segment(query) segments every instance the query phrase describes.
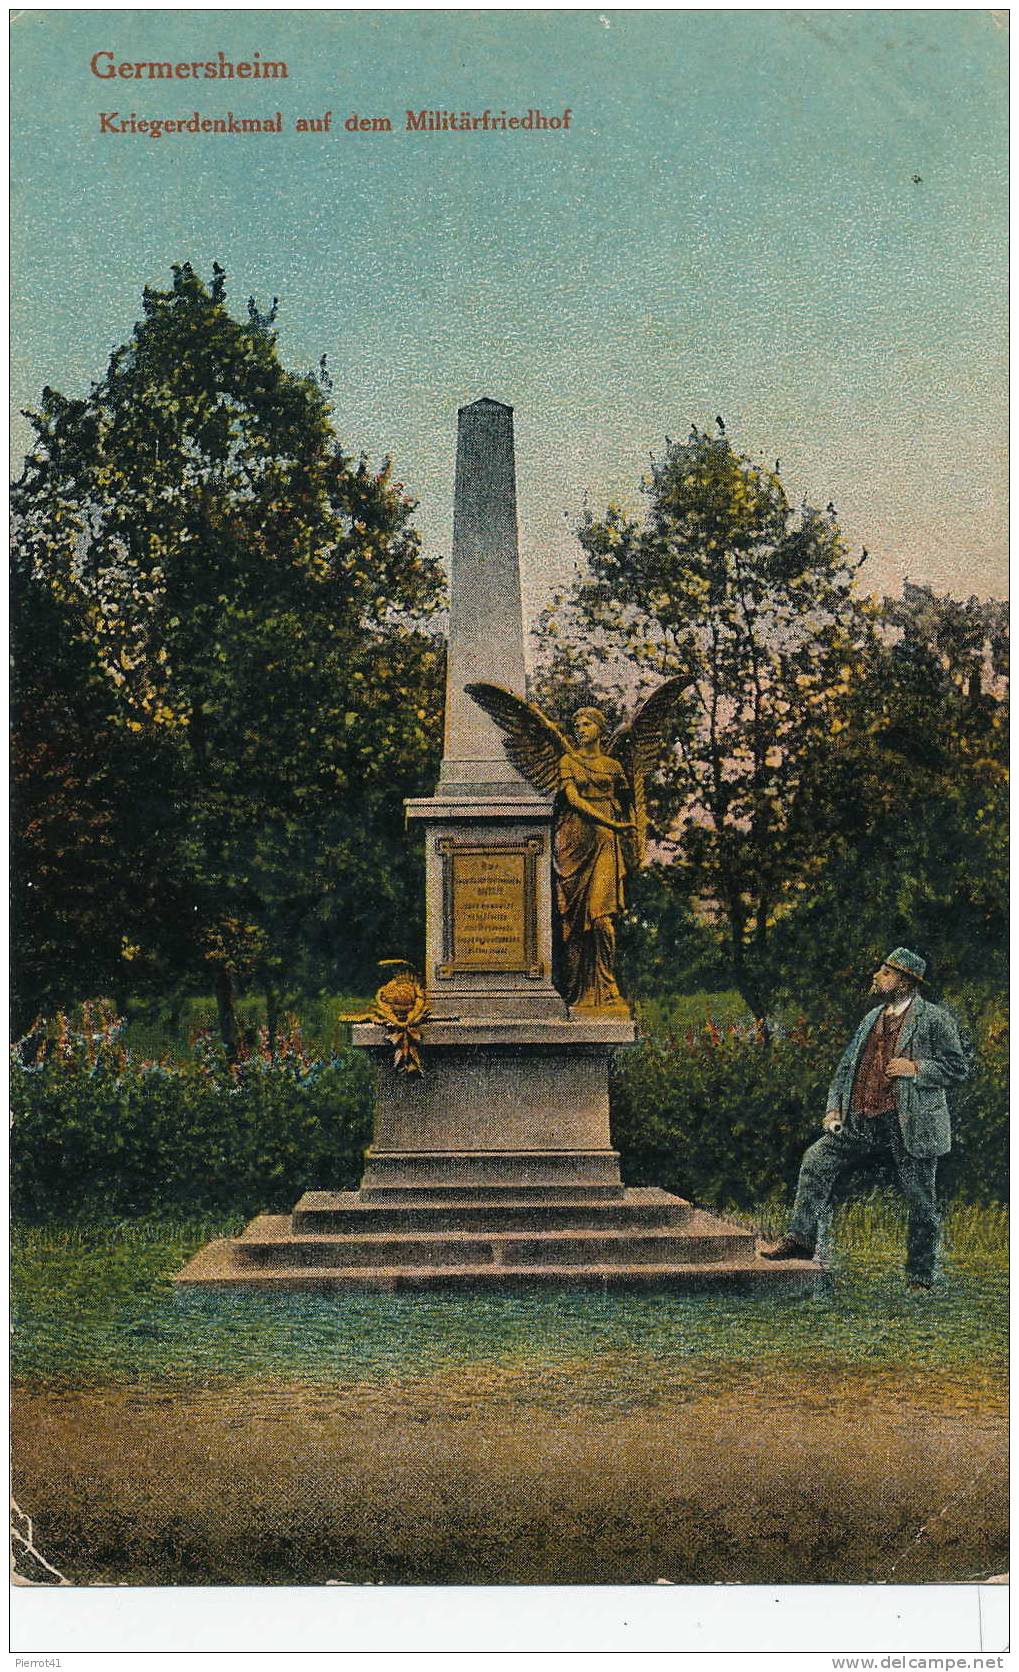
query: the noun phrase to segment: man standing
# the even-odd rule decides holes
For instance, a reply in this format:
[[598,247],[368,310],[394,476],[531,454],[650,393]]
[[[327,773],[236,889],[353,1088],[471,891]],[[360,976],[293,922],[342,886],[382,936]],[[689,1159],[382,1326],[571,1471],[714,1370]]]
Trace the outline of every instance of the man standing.
[[823,1136],[806,1151],[801,1166],[794,1208],[787,1234],[760,1255],[771,1260],[811,1258],[836,1182],[845,1168],[889,1155],[909,1208],[906,1266],[907,1285],[914,1290],[930,1289],[934,1280],[939,1226],[935,1187],[937,1159],[950,1150],[951,1136],[945,1087],[966,1077],[969,1064],[955,1021],[946,1010],[925,1000],[919,990],[926,972],[926,960],[904,947],[897,947],[875,971],[870,990],[882,1002],[864,1018],[837,1067],[828,1095]]

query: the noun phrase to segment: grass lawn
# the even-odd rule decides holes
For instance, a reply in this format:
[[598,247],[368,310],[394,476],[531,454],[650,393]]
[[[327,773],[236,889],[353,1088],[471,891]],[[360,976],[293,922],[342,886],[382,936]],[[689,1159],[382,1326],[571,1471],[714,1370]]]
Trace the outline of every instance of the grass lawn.
[[[167,1053],[176,1061],[190,1056],[190,1041],[196,1030],[208,1029],[215,1038],[219,1037],[217,1006],[213,997],[192,996],[181,1002],[175,1024],[169,1005],[129,1000],[123,1041],[135,1056],[157,1059]],[[337,994],[329,997],[296,999],[281,1004],[281,1019],[291,1014],[298,1016],[305,1045],[319,1055],[327,1056],[345,1045],[349,1037],[349,1027],[338,1020],[340,1015],[364,1012],[371,1004],[371,994]],[[258,1029],[266,1024],[266,1003],[263,997],[252,995],[237,1000],[238,1025],[244,1030]]]
[[683,1295],[566,1291],[505,1296],[286,1297],[173,1291],[167,1279],[205,1239],[237,1229],[233,1222],[21,1230],[15,1241],[14,1492],[43,1556],[74,1583],[653,1583],[941,1582],[987,1576],[1006,1567],[1005,1212],[959,1207],[948,1217],[944,1279],[932,1297],[907,1294],[900,1279],[902,1228],[897,1207],[878,1198],[844,1212],[835,1274],[807,1294]]

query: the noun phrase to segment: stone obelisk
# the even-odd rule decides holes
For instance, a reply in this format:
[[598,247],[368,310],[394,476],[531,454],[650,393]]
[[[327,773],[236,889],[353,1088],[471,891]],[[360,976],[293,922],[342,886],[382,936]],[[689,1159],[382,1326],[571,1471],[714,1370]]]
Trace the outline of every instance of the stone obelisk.
[[443,757],[437,794],[446,798],[535,800],[536,794],[508,761],[499,728],[463,689],[470,681],[488,681],[524,695],[525,679],[516,502],[513,409],[485,397],[458,412],[452,556],[450,567],[450,612]]

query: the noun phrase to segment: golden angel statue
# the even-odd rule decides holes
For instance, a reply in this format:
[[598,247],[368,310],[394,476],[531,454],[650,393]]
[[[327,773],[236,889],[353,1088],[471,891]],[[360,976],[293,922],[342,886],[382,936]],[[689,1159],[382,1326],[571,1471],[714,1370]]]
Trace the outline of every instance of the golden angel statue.
[[570,1009],[627,1010],[615,978],[616,918],[624,908],[624,878],[643,864],[647,846],[646,774],[667,741],[667,725],[690,681],[674,677],[657,688],[639,710],[606,742],[607,720],[597,707],[581,707],[573,716],[575,743],[539,708],[504,688],[479,681],[464,688],[505,733],[504,746],[510,761],[529,782],[544,793],[556,792],[553,860],[557,913],[556,982]]

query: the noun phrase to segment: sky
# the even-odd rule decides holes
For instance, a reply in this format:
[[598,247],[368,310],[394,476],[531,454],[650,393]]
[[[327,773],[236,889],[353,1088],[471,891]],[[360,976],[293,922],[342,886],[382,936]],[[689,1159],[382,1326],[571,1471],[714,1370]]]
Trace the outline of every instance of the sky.
[[[869,590],[897,592],[905,576],[958,595],[1006,595],[1006,18],[996,11],[234,11],[25,9],[12,14],[12,392],[16,414],[47,385],[81,395],[140,316],[142,286],[166,287],[173,262],[224,266],[233,311],[279,296],[278,347],[287,366],[310,370],[326,353],[337,432],[347,452],[392,453],[430,550],[450,550],[456,408],[486,394],[514,406],[525,615],[533,617],[579,556],[573,529],[585,505],[640,507],[639,480],[665,441],[723,417],[735,446],[780,468],[791,499],[836,505],[851,545],[872,553],[862,574]],[[100,79],[89,68],[96,51],[101,64],[214,59],[220,49],[230,61],[284,60],[286,80]],[[485,110],[571,116],[568,130],[407,133],[407,109]],[[100,116],[186,117],[284,115],[280,135],[100,133]],[[347,132],[349,117],[388,116],[393,132]],[[329,113],[330,132],[297,132],[296,122]],[[28,441],[19,417],[12,429],[16,465]]]

